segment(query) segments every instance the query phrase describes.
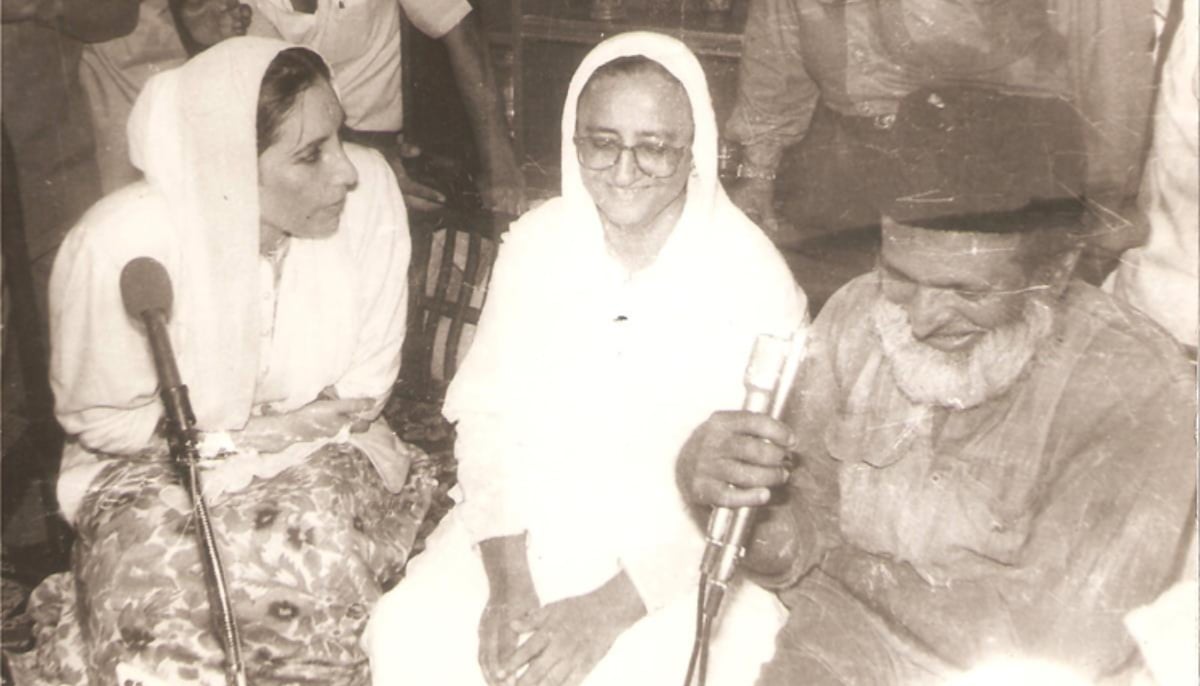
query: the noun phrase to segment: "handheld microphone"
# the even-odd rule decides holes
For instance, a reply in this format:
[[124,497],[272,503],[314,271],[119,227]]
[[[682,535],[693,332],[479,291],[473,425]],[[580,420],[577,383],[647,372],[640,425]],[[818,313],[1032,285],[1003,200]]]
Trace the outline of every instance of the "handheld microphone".
[[[701,563],[698,595],[696,635],[685,678],[685,684],[690,686],[695,676],[701,686],[705,685],[710,635],[722,603],[741,557],[744,553],[747,539],[757,507],[715,507],[710,515],[706,535],[706,546]],[[755,413],[768,414],[777,420],[781,415],[805,350],[807,331],[801,327],[788,339],[762,334],[756,339],[744,377],[746,393],[742,409]]]
[[[803,356],[806,337],[803,329],[796,332],[791,339],[783,339],[775,336],[761,335],[757,338],[744,377],[746,392],[743,409],[752,412],[766,414],[778,419],[781,415],[799,364]],[[715,618],[725,591],[732,579],[738,563],[745,550],[746,543],[757,507],[744,506],[738,508],[716,507],[710,516],[707,533],[707,544],[701,566],[702,576],[708,588],[704,611],[710,618]]]
[[[786,342],[774,336],[760,335],[755,342],[743,380],[746,389],[743,410],[756,413],[766,413],[771,406],[774,390],[786,359]],[[707,544],[700,570],[714,580],[724,576],[727,582],[732,573],[729,557],[725,552],[729,549],[736,519],[748,519],[745,514],[750,508],[715,507],[710,515],[706,536]]]
[[171,315],[173,295],[170,277],[161,263],[149,257],[139,257],[127,262],[120,275],[120,287],[123,304],[128,314],[144,323],[160,387],[160,395],[163,402],[170,452],[190,495],[197,522],[197,534],[203,555],[210,605],[226,656],[226,682],[232,686],[243,686],[247,683],[241,652],[241,641],[207,507],[203,499],[198,470],[195,423],[186,385],[182,383],[170,341],[167,325]]

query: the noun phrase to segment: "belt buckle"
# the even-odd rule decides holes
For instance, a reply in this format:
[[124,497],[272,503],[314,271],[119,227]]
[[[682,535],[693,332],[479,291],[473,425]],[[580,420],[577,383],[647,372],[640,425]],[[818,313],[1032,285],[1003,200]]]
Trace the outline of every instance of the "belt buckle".
[[880,130],[889,130],[893,128],[896,120],[896,113],[888,113],[874,116],[872,122],[875,129]]

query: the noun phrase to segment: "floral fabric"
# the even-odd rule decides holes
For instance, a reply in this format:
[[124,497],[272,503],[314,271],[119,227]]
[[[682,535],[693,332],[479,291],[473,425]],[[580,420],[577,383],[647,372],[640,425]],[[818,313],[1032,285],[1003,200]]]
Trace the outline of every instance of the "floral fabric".
[[[403,492],[391,495],[383,486],[370,462],[355,447],[330,443],[300,464],[208,503],[242,637],[248,680],[255,684],[364,684],[369,682],[368,663],[358,641],[374,601],[400,579],[435,485],[431,463],[418,460]],[[222,649],[212,629],[202,565],[189,498],[164,459],[114,460],[98,475],[81,507],[72,571],[51,577],[34,592],[29,609],[36,623],[37,650],[12,657],[19,684],[117,684],[119,666],[153,674],[166,683],[224,684]]]

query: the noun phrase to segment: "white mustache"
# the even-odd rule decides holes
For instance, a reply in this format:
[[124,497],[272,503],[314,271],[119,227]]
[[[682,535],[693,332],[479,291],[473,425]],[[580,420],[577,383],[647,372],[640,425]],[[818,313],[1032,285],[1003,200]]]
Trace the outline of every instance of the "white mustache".
[[880,297],[872,311],[872,320],[886,357],[891,364],[893,378],[900,390],[914,403],[965,410],[1002,395],[1020,378],[1043,341],[1053,329],[1055,314],[1053,308],[1046,299],[1037,295],[1029,295],[1019,320],[987,332],[968,350],[952,352],[940,351],[915,339],[907,314],[903,308]]

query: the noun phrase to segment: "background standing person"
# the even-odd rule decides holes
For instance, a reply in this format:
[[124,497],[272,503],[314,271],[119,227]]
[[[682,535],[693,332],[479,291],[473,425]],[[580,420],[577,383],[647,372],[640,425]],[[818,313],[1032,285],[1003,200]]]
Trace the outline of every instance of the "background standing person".
[[40,312],[45,313],[44,301],[54,252],[68,229],[100,194],[83,90],[80,85],[78,67],[85,42],[108,40],[129,33],[137,20],[137,0],[4,0],[2,33],[3,91],[0,97],[5,131],[11,141],[17,178],[4,181],[18,186]]
[[878,225],[878,209],[869,202],[870,189],[889,172],[895,158],[893,127],[899,102],[912,91],[927,85],[975,85],[1021,95],[1058,95],[1075,104],[1085,122],[1089,246],[1081,261],[1081,274],[1096,284],[1116,265],[1116,257],[1137,240],[1131,221],[1151,103],[1153,25],[1151,0],[1014,0],[1005,2],[944,0],[752,0],[745,33],[749,37],[742,56],[737,100],[726,130],[730,140],[741,145],[740,179],[731,192],[734,201],[782,245],[794,247],[808,237]]
[[1160,44],[1166,47],[1155,109],[1151,146],[1138,200],[1147,222],[1144,244],[1124,254],[1113,279],[1113,293],[1141,309],[1165,327],[1196,357],[1200,279],[1200,204],[1200,154],[1197,125],[1200,120],[1200,60],[1197,0],[1179,0],[1162,4],[1171,6]]
[[109,40],[90,43],[84,47],[80,65],[80,80],[85,90],[95,144],[95,151],[102,193],[108,194],[140,178],[140,173],[130,161],[126,128],[129,115],[138,96],[148,79],[156,73],[177,67],[185,61],[188,55],[178,31],[171,7],[173,0],[139,0],[135,27],[128,34]]
[[[350,139],[381,149],[390,160],[411,209],[434,209],[446,200],[439,192],[410,178],[403,162],[405,141],[397,139],[403,128],[401,44],[401,13],[422,32],[441,41],[447,48],[453,70],[474,134],[483,170],[478,182],[485,207],[514,215],[520,212],[525,184],[510,144],[500,91],[496,87],[485,40],[468,0],[249,0],[254,12],[248,31],[250,35],[276,36],[313,49],[330,61],[336,85],[345,103]],[[227,0],[197,0],[184,3],[184,23],[198,42],[205,46],[230,34],[228,28],[237,29],[243,8]]]

